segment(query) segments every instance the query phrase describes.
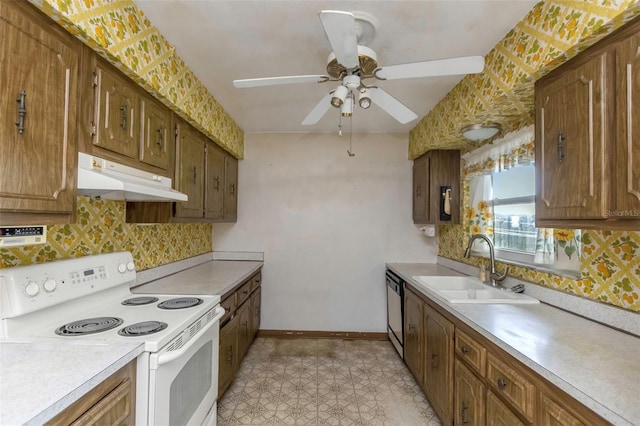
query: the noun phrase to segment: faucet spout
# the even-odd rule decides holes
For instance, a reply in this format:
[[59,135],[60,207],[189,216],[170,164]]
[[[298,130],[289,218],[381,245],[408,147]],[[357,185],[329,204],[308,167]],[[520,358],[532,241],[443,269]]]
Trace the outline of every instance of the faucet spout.
[[489,275],[491,280],[491,285],[495,287],[499,287],[498,281],[502,281],[506,276],[508,272],[509,268],[507,267],[504,273],[501,274],[496,271],[495,266],[495,255],[494,246],[492,242],[486,235],[482,234],[473,234],[470,238],[466,250],[465,248],[464,257],[469,259],[471,254],[471,249],[473,242],[477,239],[482,239],[487,242],[489,248],[490,264],[490,271]]

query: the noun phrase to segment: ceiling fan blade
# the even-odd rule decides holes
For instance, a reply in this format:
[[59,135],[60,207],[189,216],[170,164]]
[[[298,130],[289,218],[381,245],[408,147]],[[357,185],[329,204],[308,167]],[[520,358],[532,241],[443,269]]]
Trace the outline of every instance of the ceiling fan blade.
[[326,94],[318,104],[314,107],[301,124],[304,125],[312,125],[317,123],[326,113],[331,107],[331,93]]
[[290,76],[274,77],[262,78],[246,79],[234,80],[233,83],[236,88],[248,88],[270,86],[293,84],[323,82],[328,81],[329,77],[324,75],[303,75],[301,76]]
[[484,68],[484,56],[468,56],[448,59],[434,60],[403,64],[388,66],[381,68],[375,72],[377,78],[389,80],[428,77],[469,74],[482,72]]
[[370,90],[371,98],[374,103],[402,124],[405,124],[417,118],[416,114],[398,100],[382,89],[375,87],[371,87]]
[[359,65],[357,41],[357,32],[354,17],[352,13],[341,11],[324,10],[319,13],[320,19],[332,49],[339,64],[343,65],[347,69],[355,68]]

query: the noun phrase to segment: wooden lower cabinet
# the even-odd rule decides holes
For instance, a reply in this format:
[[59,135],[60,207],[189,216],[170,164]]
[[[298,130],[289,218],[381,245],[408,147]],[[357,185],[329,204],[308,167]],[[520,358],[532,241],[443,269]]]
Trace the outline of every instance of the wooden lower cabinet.
[[466,424],[480,426],[485,425],[485,384],[479,379],[459,360],[455,360],[455,370],[454,374],[455,380],[454,387],[455,391],[454,398],[454,403],[453,424],[458,425]]
[[608,424],[605,420],[517,360],[459,319],[440,307],[437,303],[408,284],[405,288],[404,339],[404,361],[424,391],[435,412],[444,425],[501,425],[505,426],[528,425],[564,426]]
[[454,328],[452,323],[428,305],[424,305],[424,312],[426,355],[424,373],[424,385],[427,397],[436,413],[444,424],[452,424],[453,398],[453,370],[454,348],[453,344]]
[[510,410],[492,391],[487,392],[486,413],[486,426],[525,426],[525,424],[519,419],[517,415]]
[[423,318],[423,308],[424,304],[419,296],[407,290],[404,296],[404,360],[409,369],[417,379],[420,385],[423,386],[423,365],[424,361],[423,336],[423,328],[422,324]]
[[218,388],[218,399],[223,394],[232,382],[238,363],[238,319],[237,317],[226,323],[220,330],[219,357]]
[[133,425],[135,421],[135,401],[136,361],[135,359],[101,383],[88,393],[47,423],[47,425],[72,425],[76,426],[85,425]]
[[256,335],[260,324],[261,275],[260,271],[222,296],[221,306],[225,308],[226,313],[221,320],[219,353],[218,396],[218,401],[230,385],[241,363]]

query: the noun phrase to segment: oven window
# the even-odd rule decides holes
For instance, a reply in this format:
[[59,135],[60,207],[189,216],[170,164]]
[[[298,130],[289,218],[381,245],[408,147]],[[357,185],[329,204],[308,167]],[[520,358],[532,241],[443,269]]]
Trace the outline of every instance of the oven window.
[[170,391],[170,425],[186,425],[212,386],[211,380],[212,376],[213,342],[209,341],[193,355],[171,384]]

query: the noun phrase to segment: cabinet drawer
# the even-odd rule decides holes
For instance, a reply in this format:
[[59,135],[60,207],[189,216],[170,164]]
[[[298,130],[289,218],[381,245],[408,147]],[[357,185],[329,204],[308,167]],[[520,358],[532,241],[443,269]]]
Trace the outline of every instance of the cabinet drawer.
[[486,425],[489,426],[525,426],[525,424],[504,404],[491,392],[487,392],[486,419]]
[[236,292],[236,307],[240,306],[249,296],[251,292],[252,284],[252,280],[250,279],[240,286]]
[[535,398],[535,387],[529,380],[516,370],[508,366],[490,353],[488,353],[487,376],[489,385],[499,394],[512,404],[514,408],[520,412],[528,421],[533,421]]
[[225,315],[221,318],[220,323],[221,326],[226,323],[226,322],[231,316],[235,307],[235,299],[234,295],[231,295],[224,299],[220,304],[225,310]]
[[459,358],[464,360],[479,374],[483,377],[485,376],[486,357],[486,351],[485,347],[460,330],[458,328],[455,333],[455,350]]
[[261,285],[261,272],[259,272],[253,276],[251,280],[251,291],[252,291]]

